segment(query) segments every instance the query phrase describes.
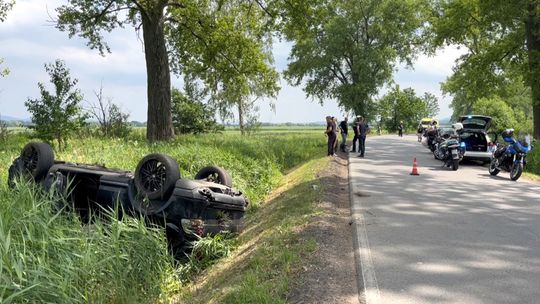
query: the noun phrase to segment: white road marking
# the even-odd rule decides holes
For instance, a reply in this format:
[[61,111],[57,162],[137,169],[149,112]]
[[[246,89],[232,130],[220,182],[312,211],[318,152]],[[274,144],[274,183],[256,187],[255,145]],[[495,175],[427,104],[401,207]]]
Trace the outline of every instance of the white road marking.
[[362,212],[361,207],[354,203],[353,197],[354,193],[357,193],[356,185],[352,182],[351,173],[351,159],[349,159],[349,190],[351,206],[351,210],[354,226],[355,242],[355,258],[361,269],[357,269],[357,278],[358,282],[363,282],[363,286],[359,286],[359,299],[360,303],[371,304],[376,304],[380,303],[380,294],[374,267],[373,264],[369,242],[365,226],[365,221]]

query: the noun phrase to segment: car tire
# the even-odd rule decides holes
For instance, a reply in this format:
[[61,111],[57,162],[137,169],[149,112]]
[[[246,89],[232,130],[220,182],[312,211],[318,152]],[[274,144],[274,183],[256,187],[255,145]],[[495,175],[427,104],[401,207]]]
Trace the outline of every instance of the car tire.
[[517,181],[520,177],[521,176],[523,171],[523,167],[522,163],[517,163],[512,166],[512,169],[510,173],[510,177],[512,181]]
[[143,196],[151,200],[161,199],[162,200],[168,197],[174,189],[175,184],[181,177],[178,164],[174,159],[167,155],[161,154],[150,154],[143,158],[138,164],[135,173],[134,181],[139,195]]
[[195,175],[195,179],[211,181],[220,184],[224,185],[228,187],[232,187],[232,178],[228,172],[222,168],[217,166],[208,166],[203,168]]
[[21,163],[19,168],[19,174],[28,175],[32,177],[36,181],[38,181],[45,177],[50,168],[54,165],[54,152],[51,146],[44,142],[29,142],[22,150],[20,156]]
[[498,164],[497,165],[498,160],[495,158],[493,158],[490,163],[489,167],[489,171],[490,175],[495,176],[501,171],[497,168]]

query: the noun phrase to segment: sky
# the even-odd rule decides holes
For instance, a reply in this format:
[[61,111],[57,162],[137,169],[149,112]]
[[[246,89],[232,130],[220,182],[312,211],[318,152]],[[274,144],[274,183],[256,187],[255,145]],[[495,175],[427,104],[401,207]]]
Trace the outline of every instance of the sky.
[[[54,0],[18,0],[13,10],[8,13],[7,20],[0,24],[0,58],[5,59],[1,67],[7,66],[11,72],[7,77],[0,77],[0,115],[29,119],[30,115],[23,104],[27,98],[39,98],[38,82],[48,84],[49,80],[43,64],[53,62],[57,59],[63,59],[71,71],[71,75],[79,80],[77,87],[81,90],[85,98],[84,107],[96,101],[94,94],[103,83],[104,95],[109,97],[130,115],[131,120],[145,121],[147,108],[146,93],[146,73],[142,42],[133,28],[117,29],[105,36],[112,52],[103,57],[97,51],[87,48],[85,40],[74,37],[70,39],[67,33],[61,32],[55,28],[52,21],[55,17],[55,8],[66,1]],[[446,47],[431,57],[420,55],[414,64],[414,70],[399,65],[393,79],[402,88],[411,87],[420,95],[428,91],[439,98],[440,118],[450,117],[452,113],[449,107],[451,96],[443,96],[439,85],[451,74],[454,61],[464,52],[454,47]],[[280,80],[281,91],[274,102],[276,111],[272,111],[268,101],[260,101],[260,121],[275,123],[291,122],[296,123],[323,121],[325,116],[342,116],[343,112],[334,100],[325,100],[322,106],[319,101],[306,97],[301,87],[290,86],[284,79]],[[282,72],[287,67],[287,60],[291,46],[291,42],[277,41],[273,49],[276,68]],[[183,81],[173,75],[172,86],[181,87]],[[384,94],[384,87],[379,94]]]

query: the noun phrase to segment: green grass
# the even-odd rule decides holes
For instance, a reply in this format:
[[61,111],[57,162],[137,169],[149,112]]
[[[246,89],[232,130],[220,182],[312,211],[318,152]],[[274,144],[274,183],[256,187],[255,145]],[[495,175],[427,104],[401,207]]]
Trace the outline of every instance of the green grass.
[[300,239],[297,232],[314,217],[319,213],[316,204],[320,198],[322,188],[316,174],[327,166],[328,158],[321,158],[312,161],[298,168],[283,178],[279,187],[273,194],[268,203],[264,204],[248,221],[246,230],[239,238],[239,247],[231,256],[211,268],[190,288],[183,287],[177,300],[181,303],[286,303],[286,297],[293,283],[291,279],[298,269],[302,258],[316,250],[318,244],[312,239]]
[[[274,246],[258,258],[262,264],[267,257],[282,270],[282,265],[292,265],[299,250],[289,231],[311,211],[303,200],[311,201],[315,196],[304,177],[323,165],[324,161],[310,162],[309,169],[301,164],[325,156],[325,137],[318,133],[265,132],[247,138],[228,133],[193,136],[181,136],[171,143],[146,144],[140,131],[127,140],[84,137],[70,140],[68,148],[56,154],[56,159],[82,163],[96,163],[133,171],[139,160],[149,153],[157,152],[169,154],[178,161],[183,176],[190,178],[203,166],[214,164],[225,168],[233,176],[234,186],[245,192],[252,202],[246,218],[251,228],[238,240],[204,238],[195,252],[200,252],[189,268],[176,266],[167,252],[163,232],[160,228],[147,227],[142,219],[127,217],[119,221],[114,213],[92,225],[83,225],[76,216],[69,213],[54,213],[52,198],[28,185],[21,184],[17,190],[8,189],[6,185],[8,167],[26,143],[33,140],[28,132],[12,134],[9,141],[0,145],[0,303],[146,303],[169,302],[171,295],[186,290],[181,284],[215,262],[215,258],[228,255],[233,249],[249,240],[255,242],[258,237],[273,237],[268,239]],[[300,181],[305,183],[294,188],[297,193],[281,191],[291,207],[270,209],[259,207],[285,176],[285,184],[281,184],[282,190]],[[245,278],[259,279],[254,272]],[[267,293],[274,287],[262,285]],[[279,247],[290,247],[292,251],[276,249]],[[278,293],[282,294],[287,288],[283,285]],[[301,249],[310,248],[304,244]],[[277,220],[279,225],[272,227]]]

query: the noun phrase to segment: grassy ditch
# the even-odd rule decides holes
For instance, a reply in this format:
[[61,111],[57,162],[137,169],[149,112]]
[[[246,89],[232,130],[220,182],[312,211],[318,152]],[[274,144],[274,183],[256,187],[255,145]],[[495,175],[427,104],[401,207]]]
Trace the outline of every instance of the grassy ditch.
[[238,238],[238,248],[228,257],[211,267],[192,284],[183,287],[174,302],[183,303],[286,303],[286,297],[292,284],[291,279],[299,267],[302,256],[312,253],[317,247],[315,240],[300,240],[297,235],[297,231],[319,212],[315,206],[320,199],[322,186],[317,179],[316,174],[328,165],[328,158],[321,158],[309,162],[299,167],[283,178],[277,190],[272,193],[267,203],[261,206],[258,211],[249,217],[246,229]]
[[[296,244],[290,229],[306,220],[306,215],[313,211],[308,203],[316,199],[316,192],[311,187],[315,172],[326,160],[310,161],[325,156],[325,139],[320,133],[269,133],[243,138],[233,134],[182,136],[172,142],[149,145],[136,135],[128,139],[105,139],[92,137],[70,140],[67,150],[57,153],[56,159],[81,163],[95,163],[134,171],[138,161],[147,154],[156,152],[169,154],[178,161],[183,177],[192,178],[201,167],[211,164],[223,167],[233,175],[234,186],[245,192],[252,202],[247,218],[250,228],[237,240],[222,235],[203,239],[195,245],[195,256],[188,264],[176,265],[167,252],[162,229],[146,226],[143,219],[127,217],[118,220],[114,212],[91,225],[85,225],[74,215],[64,212],[55,212],[49,195],[38,191],[31,185],[21,185],[16,189],[8,189],[6,185],[8,167],[26,143],[33,138],[24,132],[12,135],[8,141],[0,146],[0,303],[167,303],[178,294],[188,296],[189,280],[194,277],[222,256],[243,254],[246,244],[266,250],[258,258],[262,266],[267,264],[266,258],[272,256],[272,262],[278,269],[291,264],[301,251],[308,250],[314,244]],[[261,203],[279,183],[279,195],[271,195],[269,207]],[[286,284],[276,290],[280,296],[286,292]],[[255,270],[245,278],[259,279]],[[260,248],[258,242],[272,242],[271,248],[264,243]],[[281,279],[274,278],[274,284],[284,284]],[[262,293],[274,290],[269,284]],[[280,247],[293,249],[281,251]]]

